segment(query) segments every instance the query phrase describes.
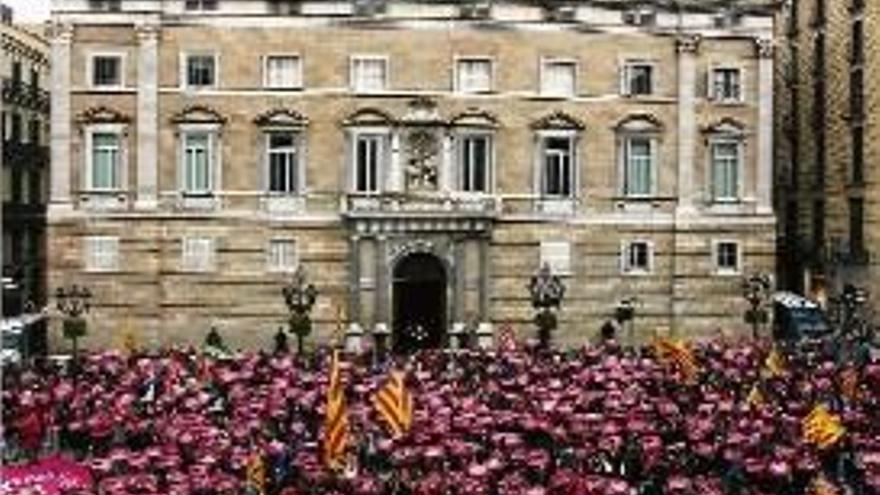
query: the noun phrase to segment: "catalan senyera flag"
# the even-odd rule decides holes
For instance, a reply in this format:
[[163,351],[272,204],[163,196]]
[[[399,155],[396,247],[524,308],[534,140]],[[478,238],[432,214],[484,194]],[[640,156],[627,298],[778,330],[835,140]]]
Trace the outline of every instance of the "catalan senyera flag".
[[266,480],[265,475],[265,466],[262,457],[258,454],[254,454],[248,461],[246,468],[246,483],[257,491],[257,493],[264,494],[265,492],[265,484]]
[[842,425],[839,417],[830,413],[825,404],[818,404],[813,409],[802,421],[803,438],[808,443],[815,444],[818,448],[823,450],[834,445],[841,439],[845,432],[845,428]]
[[349,430],[348,414],[341,377],[338,348],[333,350],[329,381],[327,392],[327,399],[324,424],[324,434],[322,448],[322,455],[325,466],[332,469],[338,469],[342,467],[348,442]]
[[824,476],[820,475],[816,478],[815,478],[811,484],[811,488],[810,493],[813,495],[838,495],[838,492],[832,484]]
[[772,376],[779,376],[785,371],[785,363],[783,358],[776,348],[773,348],[764,361],[764,369]]
[[846,398],[852,401],[857,401],[859,394],[859,381],[858,372],[853,366],[847,366],[839,375],[841,394]]
[[392,371],[383,386],[373,395],[373,404],[377,414],[387,427],[389,434],[393,437],[399,437],[408,432],[412,424],[413,408],[413,399],[405,384],[405,374],[400,371]]
[[676,365],[680,370],[686,379],[690,380],[694,378],[699,371],[699,366],[692,352],[684,342],[680,341],[675,341],[665,338],[661,338],[655,344],[655,349],[657,353],[657,357],[662,361]]

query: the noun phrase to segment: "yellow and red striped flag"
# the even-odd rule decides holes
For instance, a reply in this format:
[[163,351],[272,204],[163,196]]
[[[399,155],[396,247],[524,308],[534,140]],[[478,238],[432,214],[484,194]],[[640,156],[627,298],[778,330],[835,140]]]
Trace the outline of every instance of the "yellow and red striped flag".
[[392,437],[399,437],[408,432],[412,424],[413,406],[413,399],[405,384],[405,373],[398,371],[392,371],[385,383],[373,396],[373,405],[380,419],[382,419]]
[[326,467],[333,469],[338,469],[342,467],[348,442],[349,428],[348,416],[341,376],[339,361],[339,349],[333,351],[327,395],[327,400],[324,425],[323,452],[323,460]]
[[839,416],[831,414],[824,404],[818,404],[813,409],[802,421],[803,437],[805,442],[815,444],[818,448],[823,450],[836,444],[842,437],[846,430],[842,425]]
[[838,495],[838,492],[833,484],[820,474],[813,480],[810,492],[813,495]]
[[262,457],[259,453],[255,453],[248,461],[246,469],[246,483],[254,489],[258,494],[264,494],[266,481],[265,472],[265,466]]
[[674,341],[664,338],[659,340],[655,344],[655,349],[659,360],[676,365],[687,380],[691,380],[696,377],[699,371],[699,366],[694,355],[684,342],[680,341]]
[[765,399],[763,394],[760,389],[759,383],[755,383],[752,387],[746,399],[746,401],[749,406],[757,408],[761,406],[765,403]]

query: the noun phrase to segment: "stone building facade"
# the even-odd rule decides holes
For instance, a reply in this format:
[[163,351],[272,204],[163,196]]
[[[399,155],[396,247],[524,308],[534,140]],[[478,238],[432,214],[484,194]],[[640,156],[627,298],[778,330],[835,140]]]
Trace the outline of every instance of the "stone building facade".
[[[48,196],[49,153],[48,149],[50,96],[46,90],[49,73],[49,45],[38,26],[25,26],[14,24],[12,9],[1,3],[2,21],[0,25],[0,74],[2,78],[2,99],[0,119],[2,123],[2,172],[3,203],[2,208],[3,248],[2,266],[4,280],[3,299],[3,315],[7,317],[37,313],[46,303],[46,207]],[[37,324],[29,333],[28,349],[39,349],[45,346],[45,325]]]
[[786,5],[778,27],[780,36],[787,41],[780,46],[777,103],[779,108],[778,143],[777,205],[780,221],[780,276],[784,285],[824,301],[837,296],[846,282],[868,287],[876,302],[880,290],[880,187],[877,165],[880,161],[880,132],[877,119],[880,113],[880,3],[860,0],[799,0]]
[[287,316],[280,290],[301,264],[320,293],[313,314],[319,339],[333,331],[338,318],[369,333],[383,325],[401,339],[421,325],[430,343],[443,343],[446,331],[467,322],[490,328],[511,322],[520,335],[531,335],[532,310],[526,285],[538,266],[547,263],[567,284],[557,337],[563,344],[578,344],[594,334],[623,298],[638,297],[633,339],[646,338],[659,326],[685,335],[708,335],[720,327],[745,331],[739,281],[742,274],[774,271],[775,221],[771,191],[773,175],[774,9],[768,2],[740,1],[721,9],[694,0],[671,12],[660,2],[582,2],[548,5],[515,2],[243,1],[227,0],[94,2],[63,0],[53,12],[52,200],[50,211],[51,284],[86,283],[95,293],[88,345],[112,345],[127,322],[152,344],[200,341],[212,323],[236,346],[266,345]]

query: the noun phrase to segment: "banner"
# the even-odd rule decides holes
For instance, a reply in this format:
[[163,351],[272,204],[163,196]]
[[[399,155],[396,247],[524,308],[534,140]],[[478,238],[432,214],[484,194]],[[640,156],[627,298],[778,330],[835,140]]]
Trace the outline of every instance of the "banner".
[[59,495],[63,489],[76,488],[91,488],[93,483],[90,471],[82,465],[61,457],[51,457],[31,464],[19,466],[3,466],[0,470],[0,493],[6,494],[23,493],[29,490],[36,495]]

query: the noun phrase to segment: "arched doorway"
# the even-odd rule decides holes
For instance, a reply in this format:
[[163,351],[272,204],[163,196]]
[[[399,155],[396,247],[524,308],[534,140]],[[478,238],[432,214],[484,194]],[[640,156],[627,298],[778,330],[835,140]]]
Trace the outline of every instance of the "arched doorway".
[[436,348],[444,345],[446,328],[447,288],[446,272],[442,261],[432,254],[424,253],[415,253],[407,256],[399,261],[394,268],[392,293],[393,309],[394,352],[407,353],[423,348]]

